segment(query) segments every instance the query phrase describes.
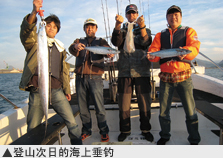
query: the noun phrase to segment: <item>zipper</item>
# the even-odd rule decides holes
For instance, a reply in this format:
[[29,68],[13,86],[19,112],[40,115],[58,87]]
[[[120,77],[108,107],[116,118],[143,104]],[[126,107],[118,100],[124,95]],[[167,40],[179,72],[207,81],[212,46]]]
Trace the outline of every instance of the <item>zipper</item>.
[[[87,50],[86,50],[83,62],[82,64],[83,64],[82,68],[81,77],[82,79],[83,77],[84,64],[86,59]],[[88,44],[87,45],[88,47]]]
[[169,29],[170,35],[170,40],[171,50],[173,46],[173,33],[172,29]]
[[[89,50],[89,57],[91,62],[90,71],[90,79],[92,79],[92,71],[93,61],[91,56],[91,52]],[[91,44],[87,44],[87,46],[91,46]],[[93,42],[93,41],[92,40],[92,42]]]

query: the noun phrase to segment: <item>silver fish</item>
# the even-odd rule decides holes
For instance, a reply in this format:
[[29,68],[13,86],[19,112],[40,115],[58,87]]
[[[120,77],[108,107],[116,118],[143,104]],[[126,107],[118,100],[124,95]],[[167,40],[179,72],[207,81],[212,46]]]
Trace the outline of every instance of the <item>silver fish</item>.
[[191,53],[192,51],[185,49],[176,48],[172,49],[166,49],[151,53],[149,54],[151,55],[163,58],[173,57],[177,56],[184,55]]
[[96,54],[106,55],[107,54],[116,54],[121,52],[117,50],[109,47],[97,46],[91,46],[89,47],[85,47],[85,49],[92,52]]
[[46,134],[48,116],[48,112],[49,96],[49,66],[48,53],[47,38],[45,28],[46,24],[43,20],[42,22],[41,20],[38,32],[38,44],[37,51],[38,69],[38,82],[40,98],[41,104],[43,108],[44,113],[46,122],[45,131]]

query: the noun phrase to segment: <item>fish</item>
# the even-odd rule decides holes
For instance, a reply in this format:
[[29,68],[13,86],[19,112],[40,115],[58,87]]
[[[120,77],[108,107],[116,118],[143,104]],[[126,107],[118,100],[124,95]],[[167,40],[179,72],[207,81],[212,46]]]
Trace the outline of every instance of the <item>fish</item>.
[[132,32],[133,28],[134,24],[135,26],[135,22],[129,23],[131,22],[127,22],[128,26],[127,34],[126,34],[124,46],[123,48],[125,52],[131,53],[135,52],[135,48],[134,41],[133,30]]
[[85,49],[96,54],[106,55],[107,54],[116,54],[120,53],[120,51],[109,47],[97,46],[91,46],[89,47],[85,47]]
[[47,41],[47,37],[45,28],[46,24],[46,22],[45,21],[41,21],[39,26],[37,42],[38,44],[37,49],[37,53],[38,71],[38,84],[40,97],[40,101],[44,112],[45,120],[45,133],[46,135],[47,126],[48,114],[49,96],[49,58]]
[[191,53],[192,51],[185,49],[176,48],[172,49],[166,49],[151,53],[149,54],[151,55],[163,58],[173,57],[177,56],[184,55]]

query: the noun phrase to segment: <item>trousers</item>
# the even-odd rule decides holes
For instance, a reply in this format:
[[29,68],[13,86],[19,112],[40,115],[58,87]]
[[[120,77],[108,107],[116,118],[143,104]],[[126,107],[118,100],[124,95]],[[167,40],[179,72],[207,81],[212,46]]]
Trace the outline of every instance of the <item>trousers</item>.
[[[58,88],[60,89],[51,89],[51,98],[52,106],[56,113],[60,115],[63,118],[68,129],[68,134],[70,138],[70,141],[72,145],[81,145],[82,143],[80,131],[73,115],[72,109],[68,101],[63,92],[62,88]],[[44,115],[44,112],[42,106],[40,102],[40,95],[38,89],[33,87],[30,92],[29,97],[29,101],[28,105],[29,105],[27,117],[27,131],[29,131],[34,128],[40,124]]]
[[141,77],[133,78],[123,77],[119,77],[118,80],[118,101],[119,109],[120,127],[120,131],[123,133],[130,133],[131,131],[130,111],[131,101],[133,90],[133,86],[135,85],[136,94],[137,98],[140,116],[140,127],[141,131],[145,133],[150,131],[151,127],[150,121],[151,115],[151,89],[150,78],[148,77]]

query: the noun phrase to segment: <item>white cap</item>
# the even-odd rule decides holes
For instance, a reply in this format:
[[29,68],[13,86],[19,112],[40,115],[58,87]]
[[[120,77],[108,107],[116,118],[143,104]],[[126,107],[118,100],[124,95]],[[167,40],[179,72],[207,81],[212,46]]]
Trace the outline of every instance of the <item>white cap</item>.
[[89,18],[85,20],[84,25],[85,26],[87,24],[93,24],[97,26],[97,24],[96,20],[92,18]]

